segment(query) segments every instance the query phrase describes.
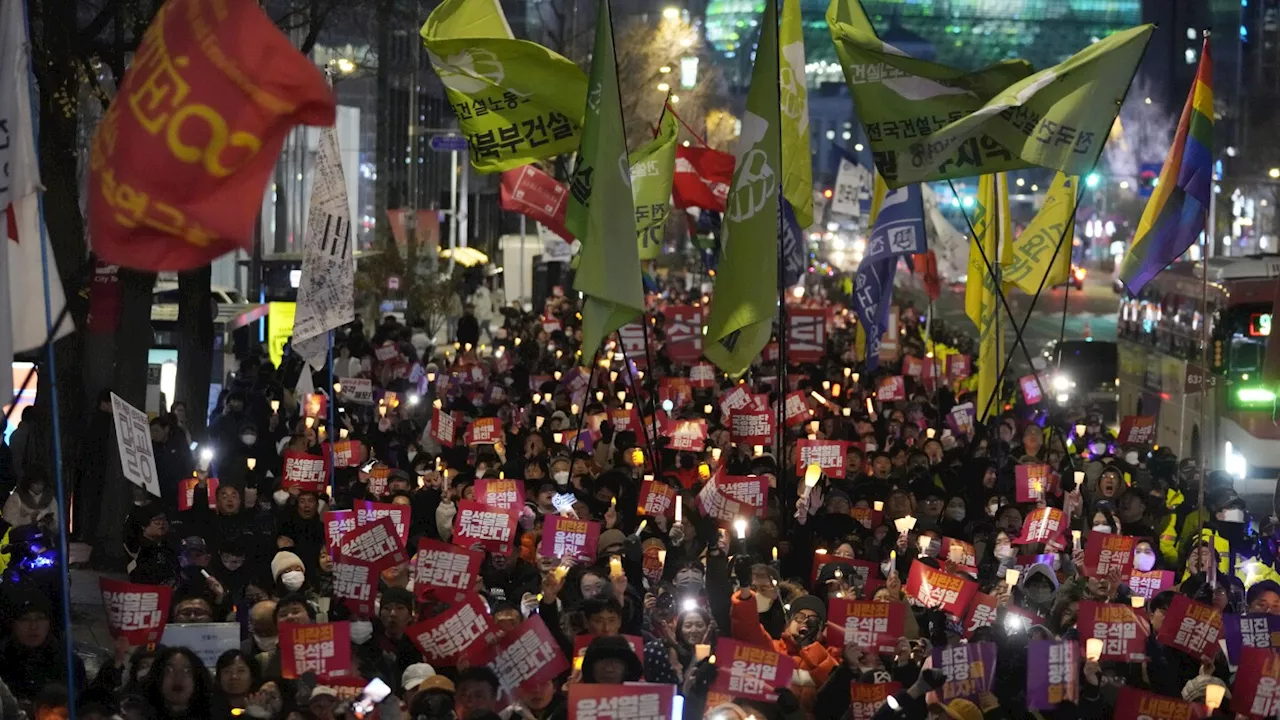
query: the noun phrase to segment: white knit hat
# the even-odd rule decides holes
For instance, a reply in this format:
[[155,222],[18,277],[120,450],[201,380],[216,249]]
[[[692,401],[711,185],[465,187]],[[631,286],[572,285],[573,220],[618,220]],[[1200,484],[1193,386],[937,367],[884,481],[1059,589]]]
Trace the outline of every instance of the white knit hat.
[[304,564],[299,556],[292,552],[285,550],[281,550],[273,558],[270,565],[273,580],[278,580],[281,574],[288,568],[295,565],[304,566]]

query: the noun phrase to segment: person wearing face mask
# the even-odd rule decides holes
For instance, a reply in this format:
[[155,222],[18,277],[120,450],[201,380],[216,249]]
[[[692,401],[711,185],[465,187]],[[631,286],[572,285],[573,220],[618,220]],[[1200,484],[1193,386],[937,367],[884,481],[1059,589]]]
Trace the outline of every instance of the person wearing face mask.
[[[278,535],[275,543],[276,547],[289,547],[301,557],[305,568],[313,569],[321,549],[325,547],[326,538],[325,529],[320,513],[320,499],[318,494],[309,490],[303,490],[295,496],[293,502],[286,504],[279,509]],[[285,491],[286,497],[290,493]]]
[[1134,560],[1134,568],[1139,571],[1146,572],[1150,572],[1162,567],[1161,559],[1151,541],[1144,538],[1135,543],[1133,558]]
[[296,554],[287,550],[280,550],[271,561],[271,573],[277,585],[277,595],[283,595],[297,593],[303,590],[306,580],[305,566],[301,558]]
[[254,657],[274,651],[278,644],[279,640],[276,616],[277,603],[273,600],[262,600],[252,605],[249,611],[248,623],[249,635],[241,644],[241,650],[250,657]]
[[968,540],[970,536],[967,528],[968,524],[968,518],[967,503],[963,495],[953,493],[947,499],[938,525],[938,529],[941,535],[961,540]]
[[1019,604],[1023,607],[1043,617],[1049,615],[1053,606],[1053,596],[1057,589],[1059,584],[1057,576],[1049,565],[1042,563],[1038,563],[1033,565],[1020,575],[1019,586],[1021,598]]

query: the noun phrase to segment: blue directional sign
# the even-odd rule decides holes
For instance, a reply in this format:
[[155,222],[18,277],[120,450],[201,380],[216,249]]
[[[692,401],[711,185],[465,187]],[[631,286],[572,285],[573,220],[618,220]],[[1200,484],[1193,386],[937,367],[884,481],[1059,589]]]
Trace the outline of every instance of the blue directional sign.
[[437,135],[430,138],[429,143],[432,150],[439,152],[463,152],[468,150],[468,144],[466,138],[458,135]]

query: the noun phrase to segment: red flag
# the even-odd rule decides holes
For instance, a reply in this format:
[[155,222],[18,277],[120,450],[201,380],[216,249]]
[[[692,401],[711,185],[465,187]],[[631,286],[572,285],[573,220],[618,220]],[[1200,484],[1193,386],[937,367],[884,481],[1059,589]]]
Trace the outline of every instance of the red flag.
[[925,253],[912,255],[912,266],[915,272],[920,273],[928,296],[931,301],[935,301],[940,297],[941,285],[938,272],[935,252],[931,249]]
[[119,89],[119,103],[113,103],[95,132],[91,147],[88,210],[93,249],[101,261],[152,271],[184,270],[201,266],[236,248],[250,249],[263,194],[289,129],[298,124],[325,126],[335,123],[335,100],[330,87],[312,61],[298,52],[254,0],[225,0],[219,7],[197,0],[173,0],[160,7]]
[[574,238],[565,228],[565,212],[568,195],[567,186],[532,164],[502,172],[500,204],[503,210],[518,212],[543,225],[570,243]]
[[732,155],[703,147],[699,148],[677,146],[676,163],[673,185],[673,197],[676,208],[696,207],[724,213],[727,196],[732,179],[735,162]]

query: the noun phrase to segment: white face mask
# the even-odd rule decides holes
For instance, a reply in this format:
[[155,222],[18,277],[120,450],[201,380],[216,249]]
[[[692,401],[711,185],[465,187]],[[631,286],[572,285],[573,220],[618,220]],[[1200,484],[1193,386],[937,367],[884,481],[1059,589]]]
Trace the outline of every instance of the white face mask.
[[276,505],[281,506],[285,505],[289,498],[289,493],[284,489],[273,492],[272,497]]
[[1139,454],[1135,451],[1130,451],[1125,454],[1124,459],[1127,464],[1132,465],[1137,465],[1139,460]]
[[1012,545],[1001,544],[997,544],[993,552],[996,558],[1001,559],[1007,559],[1015,557],[1015,554]]
[[947,508],[945,512],[947,518],[958,522],[963,520],[965,516],[965,510],[962,508]]
[[352,642],[359,644],[363,644],[373,637],[373,627],[371,621],[352,621],[350,624],[350,633]]
[[302,571],[290,571],[285,573],[281,577],[281,581],[285,588],[292,592],[298,590],[304,585],[305,575]]
[[564,470],[554,472],[553,478],[557,485],[566,485],[569,481],[569,471]]
[[1241,523],[1245,520],[1245,515],[1244,511],[1238,508],[1229,509],[1223,510],[1223,522]]
[[259,648],[266,652],[271,652],[278,646],[279,640],[279,636],[271,636],[269,637],[253,634],[254,641]]
[[248,446],[252,446],[256,444],[257,436],[252,434],[244,434],[240,436],[242,443]]
[[1112,530],[1110,526],[1105,524],[1099,524],[1092,527],[1092,531],[1107,534],[1111,534]]
[[418,454],[417,450],[410,450],[406,452],[407,459],[411,462],[415,459]]
[[1155,566],[1155,557],[1154,553],[1146,552],[1140,552],[1134,554],[1134,563],[1136,568],[1141,571],[1146,572],[1150,571]]

